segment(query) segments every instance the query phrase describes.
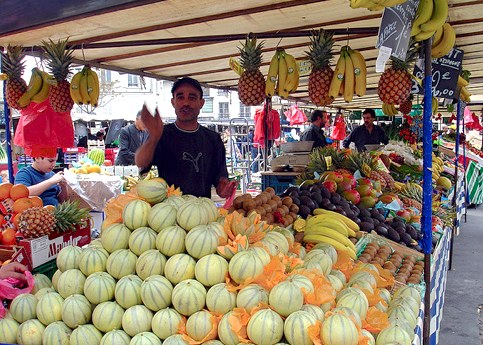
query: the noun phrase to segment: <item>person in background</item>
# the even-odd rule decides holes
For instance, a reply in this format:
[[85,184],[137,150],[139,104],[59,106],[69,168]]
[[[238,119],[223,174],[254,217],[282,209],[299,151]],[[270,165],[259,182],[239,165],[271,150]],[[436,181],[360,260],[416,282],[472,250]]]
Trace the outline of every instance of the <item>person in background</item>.
[[63,182],[64,180],[63,172],[54,173],[53,170],[56,164],[57,158],[57,153],[55,156],[49,157],[33,157],[33,162],[31,166],[24,167],[18,171],[15,177],[15,184],[22,184],[28,187],[30,196],[39,196],[43,201],[44,205],[50,205],[57,206],[59,202],[58,197],[61,190],[59,183]]
[[97,139],[96,136],[91,133],[91,129],[89,128],[87,128],[87,135],[82,137],[80,137],[78,142],[77,147],[83,147],[88,148],[88,140],[95,140]]
[[27,271],[27,267],[17,262],[13,262],[0,266],[0,280],[11,278],[17,279],[24,282],[26,281],[26,278],[24,272]]
[[323,110],[314,110],[311,115],[310,119],[311,123],[310,127],[303,132],[300,137],[301,141],[314,141],[312,148],[313,149],[320,147],[323,147],[327,145],[326,137],[325,137],[323,129],[328,121],[328,113]]
[[374,124],[376,117],[374,109],[369,108],[365,109],[362,115],[364,122],[364,124],[357,127],[350,133],[348,137],[344,139],[343,144],[344,148],[349,148],[350,143],[353,142],[355,146],[358,151],[366,151],[365,145],[369,145],[386,144],[389,142],[388,138],[384,130],[379,126]]
[[119,141],[119,151],[115,161],[115,165],[121,165],[125,166],[130,165],[135,165],[135,156],[136,150],[148,139],[148,134],[145,126],[141,119],[141,111],[136,115],[136,119],[134,123],[124,127],[120,132]]
[[210,198],[212,185],[216,187],[217,194],[223,198],[228,198],[236,189],[236,181],[229,181],[226,163],[225,149],[219,134],[198,124],[198,116],[204,104],[203,93],[200,83],[194,79],[185,77],[176,81],[171,89],[172,95],[171,102],[176,114],[176,122],[164,125],[157,110],[152,115],[144,104],[142,111],[141,118],[147,129],[149,136],[145,143],[136,151],[135,160],[137,166],[144,170],[148,169],[153,164],[157,166],[159,176],[165,179],[168,183],[180,187],[183,193]]
[[105,140],[104,139],[105,133],[104,129],[100,129],[96,134],[96,140],[101,141]]

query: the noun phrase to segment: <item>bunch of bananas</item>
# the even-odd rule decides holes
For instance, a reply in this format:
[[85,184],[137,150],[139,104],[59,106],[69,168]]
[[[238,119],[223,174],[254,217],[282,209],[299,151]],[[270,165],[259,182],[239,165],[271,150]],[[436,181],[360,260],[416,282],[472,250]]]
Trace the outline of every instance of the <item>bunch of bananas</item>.
[[396,108],[394,104],[391,104],[383,102],[382,106],[382,110],[385,115],[390,116],[394,116],[398,114],[398,110]]
[[444,163],[442,159],[434,154],[433,152],[432,154],[432,178],[433,182],[437,181],[440,177],[441,172],[445,171],[444,170]]
[[359,226],[349,218],[335,212],[323,209],[314,209],[314,216],[307,219],[304,234],[303,241],[307,243],[326,243],[331,245],[338,250],[345,251],[349,254],[351,258],[356,259],[356,249],[354,243],[348,238],[357,236],[356,232],[359,231]]
[[335,98],[338,96],[342,96],[346,102],[351,102],[353,98],[354,94],[358,96],[364,96],[366,91],[367,72],[366,61],[360,52],[352,49],[348,46],[341,47],[341,50],[339,60],[338,60],[330,86],[329,93],[330,97]]
[[56,85],[56,81],[51,75],[44,71],[43,71],[36,67],[32,69],[31,77],[26,92],[19,98],[18,103],[20,107],[24,108],[28,106],[31,102],[40,103],[46,100],[49,96],[50,85]]
[[90,68],[87,64],[81,71],[75,74],[72,78],[70,85],[70,94],[74,102],[78,105],[90,105],[97,108],[98,102],[100,89],[99,80],[97,73]]
[[468,103],[471,101],[470,94],[466,87],[469,85],[469,81],[468,81],[464,78],[461,76],[459,76],[458,79],[457,84],[457,88],[459,91],[461,100],[462,100],[467,103]]
[[382,10],[386,7],[392,7],[403,3],[407,1],[408,0],[350,0],[350,7],[354,9],[357,8],[366,8],[372,11],[377,11]]
[[265,92],[267,97],[271,97],[276,94],[282,98],[287,98],[291,92],[295,92],[298,87],[299,81],[299,72],[296,59],[290,54],[286,53],[284,49],[278,49],[271,60],[267,77]]

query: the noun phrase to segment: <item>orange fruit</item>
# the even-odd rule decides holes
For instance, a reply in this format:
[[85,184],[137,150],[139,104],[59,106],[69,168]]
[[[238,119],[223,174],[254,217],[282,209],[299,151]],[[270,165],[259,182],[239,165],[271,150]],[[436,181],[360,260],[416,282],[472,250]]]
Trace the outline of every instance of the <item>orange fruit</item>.
[[9,183],[10,182],[0,183],[0,200],[2,200],[10,197],[10,191],[13,186],[13,184]]
[[13,207],[12,209],[14,213],[20,213],[25,210],[29,208],[33,207],[33,202],[27,197],[22,197],[24,198],[20,198],[14,201]]
[[52,212],[55,210],[55,206],[51,205],[47,205],[43,207]]
[[10,199],[11,197],[14,201],[18,199],[28,197],[29,195],[29,191],[27,187],[27,186],[20,184],[15,184],[17,185],[13,185],[10,191]]
[[2,241],[4,245],[15,245],[16,243],[16,230],[12,228],[8,228],[2,231]]
[[43,207],[43,200],[38,196],[30,196],[29,198],[33,205],[33,207]]

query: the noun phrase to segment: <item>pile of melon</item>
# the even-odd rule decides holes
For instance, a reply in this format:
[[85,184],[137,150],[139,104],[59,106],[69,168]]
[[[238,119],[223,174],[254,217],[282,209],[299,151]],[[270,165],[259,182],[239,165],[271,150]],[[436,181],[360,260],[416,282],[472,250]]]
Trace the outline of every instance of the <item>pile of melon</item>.
[[[122,223],[113,224],[104,229],[100,238],[84,248],[69,246],[62,249],[57,258],[57,270],[51,281],[43,275],[36,275],[36,287],[31,294],[20,295],[12,301],[6,317],[0,320],[0,343],[93,345],[210,344],[235,345],[241,343],[265,345],[277,344],[310,345],[317,341],[327,345],[358,345],[360,340],[368,344],[411,344],[421,301],[420,292],[412,287],[401,287],[392,299],[387,289],[378,288],[373,272],[376,268],[368,263],[347,275],[333,268],[339,258],[335,248],[325,244],[318,245],[308,252],[296,244],[290,230],[265,225],[259,218],[247,219],[221,217],[215,205],[208,199],[189,196],[157,196],[155,190],[165,191],[163,184],[158,185],[150,181],[147,189],[142,184],[139,193],[143,198],[130,201],[124,209]],[[389,321],[381,332],[372,334],[362,328],[363,321],[374,309],[383,310]],[[366,294],[380,294],[382,302],[372,306]],[[253,243],[239,239],[247,234],[256,234],[259,241]],[[230,245],[234,250],[221,250]],[[228,219],[237,219],[229,225]]]

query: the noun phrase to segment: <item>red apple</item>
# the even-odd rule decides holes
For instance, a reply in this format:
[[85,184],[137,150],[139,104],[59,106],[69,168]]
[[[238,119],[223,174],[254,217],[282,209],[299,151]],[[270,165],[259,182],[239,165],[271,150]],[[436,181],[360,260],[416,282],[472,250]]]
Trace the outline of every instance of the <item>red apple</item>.
[[370,184],[361,184],[363,185],[358,185],[355,189],[359,192],[360,196],[367,196],[371,195],[373,188]]
[[327,180],[322,183],[331,193],[336,192],[337,188],[337,183],[335,181],[331,180]]
[[351,189],[342,192],[342,196],[347,200],[350,201],[355,205],[357,205],[360,201],[361,197],[358,191],[353,189]]

